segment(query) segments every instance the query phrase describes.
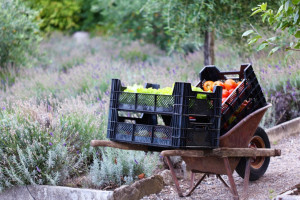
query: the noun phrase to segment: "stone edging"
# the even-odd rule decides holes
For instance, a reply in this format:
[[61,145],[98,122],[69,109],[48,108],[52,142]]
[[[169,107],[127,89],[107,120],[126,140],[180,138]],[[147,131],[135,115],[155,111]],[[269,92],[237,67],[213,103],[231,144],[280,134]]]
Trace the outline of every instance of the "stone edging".
[[267,133],[270,141],[272,143],[276,142],[284,138],[285,137],[290,136],[295,134],[300,133],[300,117],[294,119],[283,123],[266,130]]
[[7,200],[112,200],[113,191],[105,191],[90,189],[73,188],[67,187],[57,186],[39,185],[34,186],[17,186],[0,193],[0,199]]
[[17,186],[0,193],[0,199],[3,200],[115,200],[139,200],[144,196],[149,195],[155,193],[159,193],[163,189],[164,185],[163,177],[159,175],[155,175],[138,181],[137,181],[131,185],[124,185],[120,187],[113,191],[107,191],[91,189],[73,188],[69,187],[55,186],[42,185],[28,186]]

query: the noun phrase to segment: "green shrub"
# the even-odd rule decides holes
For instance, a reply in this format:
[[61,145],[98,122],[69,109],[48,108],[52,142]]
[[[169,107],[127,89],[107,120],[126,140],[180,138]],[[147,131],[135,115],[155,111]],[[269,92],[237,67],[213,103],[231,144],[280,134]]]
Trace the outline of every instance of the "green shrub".
[[96,31],[100,28],[99,22],[103,21],[103,17],[101,11],[95,10],[94,11],[93,6],[95,2],[95,0],[81,0],[81,11],[79,15],[80,18],[79,23],[79,27],[81,27],[77,30]]
[[60,118],[60,123],[59,128],[61,129],[55,130],[60,134],[62,139],[65,140],[67,145],[73,148],[74,153],[82,152],[86,151],[90,149],[90,141],[94,139],[104,139],[104,132],[106,132],[106,126],[102,123],[102,119],[94,115],[90,115],[86,113],[82,113],[72,112],[73,113],[66,114]]
[[151,176],[158,163],[158,153],[154,153],[152,154],[143,152],[135,151],[127,151],[116,149],[111,148],[107,148],[101,151],[101,160],[95,156],[93,165],[91,166],[90,175],[91,182],[96,186],[100,187],[110,185],[119,186],[125,183],[127,184],[131,183],[135,180],[138,179],[138,175],[144,173],[146,177]]
[[58,0],[52,1],[54,0],[25,0],[31,8],[39,11],[39,15],[38,18],[42,20],[40,27],[40,29],[47,33],[57,30],[62,31],[73,32],[79,30],[92,30],[97,28],[98,22],[102,20],[101,12],[93,12],[92,10],[93,0]]
[[70,0],[55,1],[47,0],[28,0],[29,6],[33,8],[34,9],[39,10],[39,13],[38,18],[42,20],[42,22],[40,25],[40,29],[46,32],[49,32],[57,29],[63,31],[78,27],[79,16],[80,10],[80,0],[74,0],[76,1]]
[[28,65],[30,60],[32,62],[31,56],[37,55],[37,47],[38,43],[41,39],[38,34],[39,34],[39,30],[37,21],[35,20],[37,13],[32,10],[27,8],[23,3],[17,0],[2,0],[0,3],[1,10],[0,15],[0,68],[7,68],[13,66]]
[[40,125],[35,117],[36,115],[28,110],[24,109],[18,109],[10,110],[2,109],[0,112],[0,132],[1,130],[0,141],[0,192],[4,189],[15,185],[42,184],[57,185],[61,183],[72,174],[80,170],[85,159],[84,154],[74,154],[69,152],[69,147],[64,144],[64,140],[60,140],[58,136],[49,131],[46,127]]
[[93,10],[100,12],[103,16],[103,20],[99,23],[103,26],[113,35],[118,35],[121,33],[127,35],[131,39],[141,39],[147,42],[155,44],[164,49],[166,49],[169,38],[165,33],[164,28],[166,24],[162,22],[161,18],[163,18],[159,12],[148,15],[148,21],[145,20],[144,15],[143,8],[147,2],[147,0],[135,1],[137,0],[95,0],[93,6]]

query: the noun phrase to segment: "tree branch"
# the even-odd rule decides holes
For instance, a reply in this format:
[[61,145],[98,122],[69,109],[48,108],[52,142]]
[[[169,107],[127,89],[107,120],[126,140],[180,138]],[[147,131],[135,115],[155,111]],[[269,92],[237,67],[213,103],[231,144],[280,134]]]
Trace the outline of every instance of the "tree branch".
[[294,49],[290,47],[285,48],[288,50],[296,51],[300,51],[300,49]]
[[[277,44],[273,43],[262,37],[262,39],[268,43],[269,45],[278,46]],[[251,23],[250,25],[255,32],[256,34],[261,36],[261,34],[259,34],[259,33],[254,27]]]

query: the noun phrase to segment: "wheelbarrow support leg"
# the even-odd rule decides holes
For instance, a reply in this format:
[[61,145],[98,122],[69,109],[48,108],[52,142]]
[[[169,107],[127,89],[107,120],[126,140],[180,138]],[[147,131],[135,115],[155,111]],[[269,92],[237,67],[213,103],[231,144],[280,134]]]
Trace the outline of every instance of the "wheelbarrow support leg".
[[175,184],[177,192],[179,196],[179,197],[183,197],[183,195],[180,189],[177,177],[176,176],[172,163],[169,157],[170,156],[165,156],[169,167],[172,175],[173,180]]
[[231,169],[228,158],[226,157],[223,158],[223,159],[225,167],[227,174],[231,187],[231,191],[233,195],[234,200],[238,200],[239,198],[236,186],[233,178]]
[[219,174],[217,174],[217,178],[219,178],[224,185],[228,188],[230,189],[230,188],[226,182],[224,180]]
[[250,164],[251,158],[247,158],[246,165],[244,180],[243,191],[243,198],[246,199],[247,199],[248,195],[248,187],[249,183],[250,171]]
[[185,195],[186,197],[191,195],[192,193],[202,181],[208,174],[206,172],[196,184],[190,191],[189,193]]
[[194,185],[195,172],[194,174],[194,172],[191,172],[191,176],[190,189],[192,189]]

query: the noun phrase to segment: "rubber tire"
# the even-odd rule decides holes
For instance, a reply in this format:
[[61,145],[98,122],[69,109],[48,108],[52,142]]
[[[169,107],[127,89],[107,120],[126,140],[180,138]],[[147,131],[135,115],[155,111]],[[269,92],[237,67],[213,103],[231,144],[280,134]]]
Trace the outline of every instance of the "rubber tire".
[[[263,163],[261,167],[257,169],[253,168],[250,165],[250,175],[249,180],[252,181],[258,180],[261,176],[263,176],[267,169],[269,165],[270,159],[270,157],[265,157],[264,163]],[[258,127],[255,132],[254,136],[258,136],[262,138],[265,144],[265,148],[269,148],[271,147],[270,144],[269,139],[265,131],[260,127]],[[246,165],[246,158],[241,158],[241,159],[235,170],[236,170],[240,177],[244,178]]]

